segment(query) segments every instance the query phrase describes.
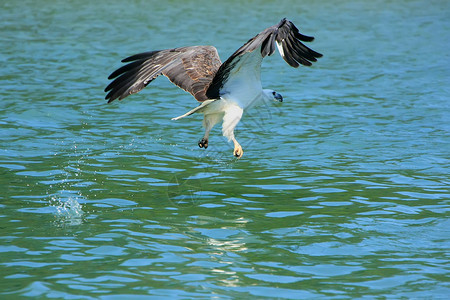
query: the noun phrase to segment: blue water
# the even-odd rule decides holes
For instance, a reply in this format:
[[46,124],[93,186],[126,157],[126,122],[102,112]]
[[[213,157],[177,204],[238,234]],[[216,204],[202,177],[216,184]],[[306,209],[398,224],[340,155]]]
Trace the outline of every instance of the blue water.
[[[105,299],[141,298],[206,299],[416,298],[445,299],[450,293],[449,279],[450,137],[450,52],[450,1],[252,1],[197,1],[86,1],[8,1],[0,4],[1,43],[0,58],[0,229],[0,299],[32,298]],[[208,149],[198,149],[197,142],[203,133],[200,114],[174,122],[169,120],[198,105],[192,97],[161,77],[140,93],[107,105],[103,99],[107,78],[124,57],[143,51],[190,45],[215,45],[223,60],[255,34],[285,17],[293,21],[303,33],[317,37],[310,47],[325,55],[312,68],[291,69],[277,54],[264,60],[262,74],[264,86],[281,92],[285,102],[249,111],[237,128],[237,137],[246,152],[240,161],[232,156],[232,146],[221,135],[219,126],[213,131]]]

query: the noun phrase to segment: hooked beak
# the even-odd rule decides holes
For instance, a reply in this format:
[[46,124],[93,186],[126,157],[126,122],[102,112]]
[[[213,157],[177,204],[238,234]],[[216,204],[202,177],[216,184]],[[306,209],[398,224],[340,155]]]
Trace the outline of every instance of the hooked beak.
[[277,93],[274,95],[274,99],[279,102],[283,102],[283,98],[281,94]]

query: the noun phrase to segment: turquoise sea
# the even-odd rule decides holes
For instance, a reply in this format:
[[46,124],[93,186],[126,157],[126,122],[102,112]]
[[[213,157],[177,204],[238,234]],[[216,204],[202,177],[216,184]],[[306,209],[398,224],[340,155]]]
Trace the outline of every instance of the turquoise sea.
[[[450,2],[437,0],[249,1],[71,1],[19,0],[0,3],[0,299],[447,299],[450,294],[450,51]],[[108,75],[121,65],[120,59],[139,52],[192,45],[215,45],[223,61],[252,36],[285,17],[293,21],[303,33],[317,38],[307,46],[325,55],[311,67],[290,68],[277,54],[264,60],[262,74],[264,86],[281,92],[285,102],[248,111],[237,129],[237,137],[246,152],[240,161],[232,156],[232,145],[222,137],[219,126],[213,131],[207,151],[196,146],[203,133],[200,114],[177,121],[170,120],[198,105],[192,97],[161,76],[139,94],[108,104],[104,99]]]

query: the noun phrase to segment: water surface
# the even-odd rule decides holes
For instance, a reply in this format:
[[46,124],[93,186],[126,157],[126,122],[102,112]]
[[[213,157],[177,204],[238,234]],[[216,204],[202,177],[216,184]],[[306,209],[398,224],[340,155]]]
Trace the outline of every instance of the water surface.
[[[52,298],[141,298],[208,299],[278,298],[282,299],[390,297],[407,298],[445,298],[449,293],[449,143],[450,119],[449,75],[450,5],[445,1],[376,1],[287,1],[231,2],[139,1],[78,1],[74,3],[47,1],[11,1],[0,4],[1,41],[0,60],[0,209],[0,292],[1,298],[33,297]],[[108,76],[125,56],[144,51],[188,45],[215,44],[223,60],[255,34],[287,16],[305,33],[317,37],[311,47],[325,55],[311,68],[291,69],[277,54],[263,62],[263,85],[281,92],[286,102],[249,111],[237,129],[237,136],[245,151],[241,161],[232,157],[232,146],[214,129],[208,150],[198,149],[197,142],[202,135],[200,115],[174,122],[169,119],[194,108],[196,100],[161,77],[142,92],[108,106],[103,99]]]

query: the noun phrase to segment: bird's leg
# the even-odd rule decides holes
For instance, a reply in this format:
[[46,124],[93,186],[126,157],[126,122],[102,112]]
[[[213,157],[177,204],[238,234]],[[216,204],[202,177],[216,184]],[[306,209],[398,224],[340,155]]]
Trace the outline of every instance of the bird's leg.
[[198,146],[201,148],[205,148],[205,150],[208,146],[208,144],[209,134],[212,128],[212,126],[210,127],[206,127],[204,136],[203,137],[198,143]]
[[241,146],[237,141],[234,135],[234,130],[241,118],[243,113],[243,109],[236,105],[228,108],[223,118],[223,124],[222,129],[223,135],[234,143],[234,149],[233,154],[238,158],[242,157],[243,153],[243,150]]
[[205,148],[205,150],[208,146],[209,134],[213,127],[218,121],[218,116],[214,115],[206,115],[205,113],[203,121],[203,125],[205,128],[205,133],[202,139],[198,142],[198,146],[201,148]]

